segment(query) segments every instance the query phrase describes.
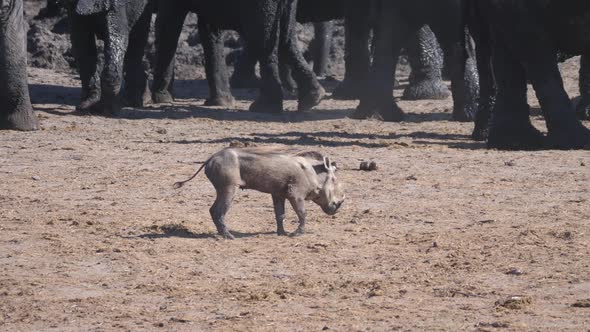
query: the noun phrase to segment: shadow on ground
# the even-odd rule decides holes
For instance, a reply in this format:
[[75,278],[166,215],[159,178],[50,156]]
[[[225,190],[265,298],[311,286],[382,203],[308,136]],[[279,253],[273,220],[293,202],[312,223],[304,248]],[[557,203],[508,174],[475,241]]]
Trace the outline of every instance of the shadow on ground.
[[[261,144],[272,144],[310,146],[340,147],[345,146],[357,146],[367,148],[384,148],[393,146],[406,147],[413,145],[440,145],[460,149],[481,149],[485,148],[485,143],[471,140],[470,135],[455,134],[435,133],[419,131],[404,133],[393,133],[385,135],[380,134],[337,132],[312,132],[292,131],[283,133],[252,133],[247,137],[241,136],[237,136],[214,139],[205,139],[162,141],[156,142],[150,141],[141,142],[139,141],[135,143],[184,144],[221,144],[228,145],[233,142]],[[403,138],[408,138],[413,139],[411,143],[396,141]]]

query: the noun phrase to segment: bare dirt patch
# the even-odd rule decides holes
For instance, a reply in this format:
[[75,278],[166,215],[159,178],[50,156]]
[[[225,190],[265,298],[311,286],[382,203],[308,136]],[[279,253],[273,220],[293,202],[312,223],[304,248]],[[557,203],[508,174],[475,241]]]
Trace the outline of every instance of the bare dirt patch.
[[[293,111],[277,116],[253,114],[245,111],[254,94],[248,90],[237,90],[237,110],[202,108],[207,86],[203,81],[184,81],[177,87],[184,99],[158,108],[126,109],[114,119],[73,114],[79,93],[77,77],[34,68],[30,75],[32,94],[42,130],[34,133],[1,132],[0,152],[0,329],[6,331],[31,330],[82,331],[141,330],[353,331],[368,330],[586,330],[590,324],[586,303],[590,289],[590,224],[590,156],[588,151],[505,152],[485,150],[483,144],[468,139],[473,125],[450,122],[451,101],[399,102],[409,117],[403,124],[352,120],[345,117],[357,104],[326,99],[313,113],[299,114]],[[216,237],[208,211],[216,193],[204,176],[178,191],[171,185],[189,175],[213,152],[232,144],[285,145],[326,151],[338,164],[348,198],[340,213],[330,218],[310,204],[308,234],[299,238],[276,237],[271,197],[254,191],[240,192],[226,221],[238,239],[227,242]],[[569,93],[576,96],[577,59],[562,66]],[[498,309],[498,302],[516,296],[527,300],[520,310]],[[371,172],[359,171],[359,162],[376,160],[379,168]],[[533,123],[543,129],[543,122],[536,111]],[[295,214],[288,208],[288,220],[295,221]],[[287,108],[294,111],[296,104],[289,100]],[[288,221],[287,231],[297,226]],[[531,92],[531,106],[537,107]]]

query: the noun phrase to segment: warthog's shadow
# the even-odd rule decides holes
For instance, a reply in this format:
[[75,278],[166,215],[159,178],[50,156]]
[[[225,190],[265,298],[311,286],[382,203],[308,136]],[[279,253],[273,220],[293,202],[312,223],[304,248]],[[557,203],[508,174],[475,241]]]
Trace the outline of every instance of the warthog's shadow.
[[[141,238],[154,239],[178,237],[181,238],[202,239],[215,238],[221,238],[217,233],[195,233],[187,229],[184,225],[174,224],[168,224],[170,225],[156,226],[151,227],[155,232],[138,235],[137,237]],[[273,235],[277,233],[273,232],[252,232],[244,233],[235,231],[231,231],[235,238],[246,238],[253,237],[261,235]]]

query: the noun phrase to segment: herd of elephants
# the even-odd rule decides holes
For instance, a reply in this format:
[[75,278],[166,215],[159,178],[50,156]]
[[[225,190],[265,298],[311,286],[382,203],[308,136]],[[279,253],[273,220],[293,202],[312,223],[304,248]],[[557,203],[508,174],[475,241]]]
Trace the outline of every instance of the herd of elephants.
[[[359,105],[350,117],[356,119],[376,117],[385,121],[402,121],[404,115],[393,98],[394,75],[401,50],[406,49],[412,69],[409,86],[404,93],[405,98],[445,98],[450,93],[440,79],[443,65],[450,80],[453,104],[452,120],[476,122],[472,139],[486,140],[491,149],[582,149],[590,147],[590,131],[580,121],[590,118],[590,1],[579,0],[296,0],[62,0],[57,4],[68,12],[73,55],[77,61],[82,87],[80,111],[105,115],[114,114],[122,106],[140,107],[150,102],[163,103],[173,101],[174,57],[185,17],[190,12],[197,13],[199,33],[205,56],[205,70],[210,90],[206,104],[231,107],[233,100],[230,87],[256,85],[260,91],[250,107],[251,112],[282,113],[284,90],[296,91],[299,111],[308,111],[320,103],[326,93],[317,78],[329,51],[326,40],[331,34],[331,20],[343,19],[345,23],[345,77],[333,93],[332,98],[359,99]],[[23,16],[23,0],[0,0],[0,129],[35,130],[38,126],[29,99],[26,65],[26,28]],[[582,55],[580,69],[580,100],[576,108],[565,91],[557,60],[571,55]],[[295,26],[297,22],[314,22],[318,41],[314,69],[309,65],[298,47]],[[223,30],[238,30],[245,43],[244,51],[230,81],[223,50]],[[156,56],[151,87],[142,61],[152,18],[156,14]],[[530,81],[536,93],[549,131],[544,135],[531,124],[526,86]],[[104,40],[104,67],[99,69],[96,38]],[[260,80],[256,81],[254,69],[259,64]],[[56,5],[54,0],[48,0],[48,8]]]

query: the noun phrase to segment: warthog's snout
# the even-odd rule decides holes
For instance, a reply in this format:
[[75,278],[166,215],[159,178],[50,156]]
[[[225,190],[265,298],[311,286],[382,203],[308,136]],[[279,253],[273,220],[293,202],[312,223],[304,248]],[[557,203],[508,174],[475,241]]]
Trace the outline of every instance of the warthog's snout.
[[339,209],[342,205],[344,202],[344,200],[343,200],[336,202],[332,202],[327,206],[322,208],[322,209],[325,213],[329,215],[333,215],[337,213]]

